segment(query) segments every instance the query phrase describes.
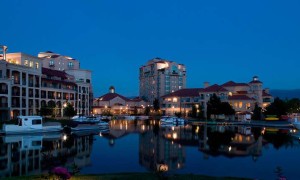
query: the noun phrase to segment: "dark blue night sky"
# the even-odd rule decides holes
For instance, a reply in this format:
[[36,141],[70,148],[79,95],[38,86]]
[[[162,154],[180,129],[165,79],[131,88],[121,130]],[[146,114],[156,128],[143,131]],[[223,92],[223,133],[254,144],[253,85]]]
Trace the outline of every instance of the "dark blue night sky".
[[33,55],[49,50],[63,55],[67,55],[80,60],[82,68],[92,70],[94,91],[96,96],[106,93],[110,85],[114,85],[117,92],[127,96],[138,95],[138,77],[139,67],[152,58],[159,57],[185,64],[187,68],[187,87],[202,87],[204,81],[208,81],[212,84],[225,82],[231,80],[238,82],[249,82],[254,75],[259,76],[265,87],[273,89],[300,89],[300,1],[296,0],[282,1],[276,0],[226,1],[222,0],[208,1],[196,0],[192,1],[172,0],[165,1],[157,0],[146,1],[136,0],[121,1],[115,0],[74,0],[70,1],[52,0],[43,1],[33,0],[0,0],[1,14],[0,44],[9,46],[8,52],[22,52]]

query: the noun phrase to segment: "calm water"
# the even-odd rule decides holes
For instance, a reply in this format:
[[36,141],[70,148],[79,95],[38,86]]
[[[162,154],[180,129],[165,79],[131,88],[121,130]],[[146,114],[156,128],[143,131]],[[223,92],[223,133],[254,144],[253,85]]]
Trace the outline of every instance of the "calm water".
[[241,126],[191,126],[163,127],[154,121],[138,121],[140,122],[116,120],[110,122],[110,133],[100,133],[96,132],[92,135],[89,133],[64,136],[63,134],[54,134],[27,136],[5,136],[0,139],[0,177],[16,176],[36,174],[47,174],[53,167],[60,166],[66,167],[71,171],[78,168],[82,174],[133,172],[151,172],[157,170],[157,164],[167,165],[169,173],[188,173],[218,176],[225,176],[244,177],[262,179],[276,179],[278,170],[289,179],[300,179],[300,141],[288,130],[269,128],[257,128]]

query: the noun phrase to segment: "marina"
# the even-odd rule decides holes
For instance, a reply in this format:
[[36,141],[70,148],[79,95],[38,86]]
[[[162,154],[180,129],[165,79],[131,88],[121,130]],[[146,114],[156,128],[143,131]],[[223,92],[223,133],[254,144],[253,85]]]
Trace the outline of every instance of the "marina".
[[[282,168],[283,174],[290,179],[296,179],[299,175],[293,165],[300,157],[300,141],[294,128],[260,127],[255,127],[240,125],[223,125],[195,124],[167,126],[160,125],[160,121],[152,120],[147,121],[117,120],[110,120],[109,125],[109,131],[94,130],[88,131],[76,131],[70,134],[60,133],[2,136],[1,149],[7,153],[1,162],[9,162],[13,164],[1,164],[0,177],[8,177],[30,175],[45,175],[52,167],[61,166],[71,170],[74,163],[80,170],[79,174],[91,174],[131,172],[157,172],[157,165],[161,164],[165,166],[168,174],[198,174],[212,176],[226,176],[265,179],[273,179],[277,177],[274,171],[278,167]],[[11,161],[11,152],[17,152],[17,161]],[[40,159],[30,157],[31,152],[39,153],[34,156]],[[40,166],[32,162],[37,160],[40,162]],[[25,153],[29,156],[25,158],[20,155]],[[49,157],[45,156],[45,152],[52,154]],[[48,158],[54,158],[50,162]],[[265,167],[263,171],[260,167]],[[238,166],[242,163],[243,167]],[[24,164],[32,164],[27,166]]]

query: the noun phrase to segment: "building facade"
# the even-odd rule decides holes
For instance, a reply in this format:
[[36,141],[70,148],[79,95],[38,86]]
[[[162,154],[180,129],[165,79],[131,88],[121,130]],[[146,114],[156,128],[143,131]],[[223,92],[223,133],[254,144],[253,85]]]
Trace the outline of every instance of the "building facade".
[[166,95],[161,98],[162,105],[162,109],[165,113],[169,115],[173,115],[177,112],[181,112],[183,114],[187,114],[191,110],[193,106],[200,106],[200,111],[202,111],[204,116],[206,116],[207,108],[207,103],[212,95],[215,94],[220,98],[221,102],[228,102],[238,114],[240,113],[251,112],[254,110],[255,104],[264,109],[273,102],[273,98],[271,94],[269,94],[269,89],[263,89],[263,83],[259,80],[257,76],[254,76],[252,80],[248,83],[237,83],[233,81],[229,81],[221,85],[214,84],[210,86],[208,82],[205,82],[203,88],[182,89]]
[[70,75],[74,76],[74,83],[75,81],[77,88],[74,90],[76,90],[76,94],[75,98],[77,103],[74,104],[75,109],[77,109],[77,113],[79,114],[83,114],[87,115],[91,113],[92,110],[93,92],[91,80],[91,71],[89,70],[85,70],[80,68],[80,62],[72,57],[68,56],[61,55],[50,51],[45,51],[47,52],[39,52],[38,57],[42,59],[43,67],[59,71],[63,71]]
[[108,114],[112,115],[129,114],[144,114],[145,108],[145,107],[149,105],[150,104],[146,101],[138,97],[129,99],[115,92],[115,89],[112,85],[109,89],[109,93],[103,95],[93,100],[93,114],[103,114],[101,115]]
[[178,90],[186,88],[186,68],[183,64],[179,64],[175,62],[161,59],[160,58],[156,58],[151,60],[144,66],[140,67],[139,78],[139,89],[140,97],[152,103],[155,99],[159,100],[161,96],[171,93]]
[[[55,105],[54,115],[57,117],[63,116],[63,106],[67,103],[71,103],[77,112],[83,114],[90,114],[91,108],[92,96],[91,72],[87,70],[75,69],[74,68],[79,68],[79,62],[69,58],[63,57],[68,61],[73,61],[73,69],[64,70],[65,68],[61,57],[57,64],[52,65],[51,58],[43,57],[38,57],[22,53],[6,53],[7,46],[0,46],[3,52],[0,58],[0,121],[9,120],[15,118],[20,115],[38,115],[42,106],[53,104]],[[65,62],[67,66],[71,63]]]

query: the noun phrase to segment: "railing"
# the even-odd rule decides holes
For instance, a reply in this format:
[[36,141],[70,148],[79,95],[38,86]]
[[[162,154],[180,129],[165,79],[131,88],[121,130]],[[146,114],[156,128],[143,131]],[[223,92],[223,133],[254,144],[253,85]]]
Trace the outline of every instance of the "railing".
[[14,92],[13,91],[12,96],[20,96],[20,92]]
[[20,103],[16,103],[14,104],[13,102],[12,107],[20,107]]
[[6,89],[0,89],[0,94],[8,94],[8,90]]
[[3,108],[3,107],[8,108],[8,103],[0,103],[0,107]]

